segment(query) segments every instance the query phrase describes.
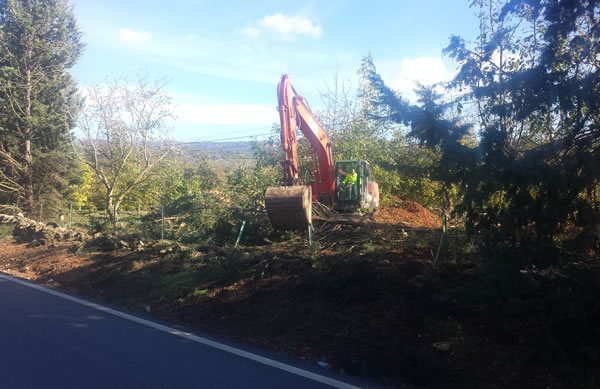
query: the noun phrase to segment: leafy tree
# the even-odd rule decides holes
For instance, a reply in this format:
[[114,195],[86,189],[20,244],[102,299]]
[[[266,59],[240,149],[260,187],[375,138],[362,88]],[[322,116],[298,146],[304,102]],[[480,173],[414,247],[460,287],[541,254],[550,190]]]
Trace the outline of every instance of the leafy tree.
[[[552,0],[513,0],[503,3],[490,0],[473,2],[481,11],[481,31],[476,47],[471,47],[460,38],[454,36],[445,52],[460,63],[460,71],[450,86],[462,91],[463,96],[450,106],[431,89],[421,88],[419,105],[410,105],[391,90],[374,71],[370,75],[371,84],[379,91],[376,103],[389,109],[389,119],[411,126],[409,134],[428,147],[442,152],[435,173],[440,180],[459,185],[464,195],[458,210],[466,214],[468,227],[489,233],[488,241],[498,247],[520,249],[537,247],[544,249],[544,258],[551,259],[556,252],[553,248],[556,235],[568,220],[586,215],[587,221],[595,219],[592,205],[582,201],[582,193],[591,193],[600,176],[600,107],[597,97],[600,93],[599,24],[600,5],[593,1],[568,2]],[[449,107],[463,108],[467,104],[472,105],[478,120],[471,125],[465,121],[449,115]],[[479,142],[476,148],[465,141],[473,127],[478,131]]]
[[79,178],[76,182],[72,182],[64,192],[65,196],[77,209],[81,209],[85,207],[95,209],[97,205],[94,200],[95,195],[99,193],[98,188],[95,184],[95,175],[92,169],[86,164],[80,161],[79,162],[76,169]]
[[[69,131],[74,125],[71,114],[76,112],[79,102],[74,81],[68,72],[84,49],[73,12],[66,0],[0,0],[0,191],[17,199],[23,199],[23,206],[29,214],[33,211],[36,192],[40,195],[53,185],[61,186],[59,170],[68,160],[59,161]],[[45,158],[54,162],[50,164],[41,161]],[[39,177],[46,177],[45,183],[39,182]],[[58,180],[48,182],[48,177]],[[43,175],[39,169],[44,168]]]
[[380,159],[385,159],[386,145],[391,129],[382,121],[373,119],[369,112],[370,107],[365,96],[371,93],[370,85],[364,81],[362,66],[359,70],[359,83],[358,88],[353,87],[349,82],[341,79],[338,72],[334,76],[331,83],[325,85],[325,89],[321,93],[321,98],[324,107],[317,115],[332,139],[334,155],[336,160],[349,159],[361,159],[377,163]]
[[230,205],[227,210],[227,216],[221,220],[219,233],[233,236],[237,231],[241,222],[246,220],[246,229],[245,235],[246,239],[259,243],[272,231],[271,225],[264,211],[264,194],[267,188],[279,185],[281,167],[276,167],[256,167],[252,169],[241,167],[229,173],[227,179],[229,196],[231,200]]
[[134,208],[140,206],[145,209],[165,205],[169,209],[170,205],[175,203],[180,197],[202,195],[212,191],[218,191],[223,189],[225,180],[213,166],[209,159],[202,155],[197,156],[192,162],[179,160],[175,154],[171,158],[166,158],[163,162],[150,177],[132,191],[124,204],[125,207]]
[[161,235],[156,222],[160,215],[159,206],[164,206],[164,211],[168,221],[166,237],[190,243],[215,239],[215,227],[226,212],[227,207],[230,201],[224,180],[208,160],[202,154],[191,162],[180,158],[175,154],[164,161],[151,176],[140,185],[132,190],[123,203],[123,208],[134,208],[139,205],[145,209],[152,208],[151,212],[142,217],[144,231],[152,237],[157,237]]
[[118,221],[118,212],[127,195],[152,177],[162,162],[173,150],[165,142],[166,121],[171,117],[170,99],[163,91],[164,83],[151,83],[144,77],[138,77],[133,86],[122,80],[115,81],[104,87],[97,86],[88,91],[87,103],[80,116],[79,126],[83,134],[79,139],[79,148],[82,152],[81,157],[94,172],[103,189],[105,208],[113,224]]
[[[371,103],[381,94],[369,81],[369,74],[375,70],[370,55],[363,60],[357,72],[359,77],[358,89],[351,94],[345,92],[341,94],[342,107],[352,107],[351,119],[335,133],[336,145],[335,151],[338,159],[367,159],[372,165],[374,177],[380,186],[380,192],[384,203],[395,197],[413,200],[430,207],[439,207],[449,202],[446,186],[432,178],[429,168],[440,158],[437,152],[429,150],[406,137],[404,126],[389,119],[389,110],[384,106]],[[347,102],[350,95],[352,103]]]

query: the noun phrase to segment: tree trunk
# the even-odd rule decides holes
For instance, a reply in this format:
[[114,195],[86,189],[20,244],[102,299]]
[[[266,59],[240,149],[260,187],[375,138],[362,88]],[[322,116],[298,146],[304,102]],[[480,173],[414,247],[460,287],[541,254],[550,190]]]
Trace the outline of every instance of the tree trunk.
[[106,199],[106,210],[110,220],[113,225],[117,222],[116,221],[114,217],[114,206],[113,201],[112,194],[113,193],[109,192]]
[[113,225],[114,226],[118,221],[119,220],[118,215],[118,209],[120,206],[121,201],[119,200],[115,202],[113,198],[112,191],[110,191],[108,196],[107,197],[107,207],[106,207],[110,220]]
[[31,216],[33,215],[34,207],[33,187],[32,170],[32,164],[31,141],[27,139],[23,141],[22,148],[23,168],[22,175],[21,179],[23,188],[24,209],[27,214]]
[[22,142],[21,147],[23,166],[21,181],[23,186],[24,206],[26,213],[32,216],[34,211],[33,178],[31,140],[33,136],[32,119],[32,85],[31,74],[28,70],[27,75],[25,110],[25,120],[24,127],[22,131]]

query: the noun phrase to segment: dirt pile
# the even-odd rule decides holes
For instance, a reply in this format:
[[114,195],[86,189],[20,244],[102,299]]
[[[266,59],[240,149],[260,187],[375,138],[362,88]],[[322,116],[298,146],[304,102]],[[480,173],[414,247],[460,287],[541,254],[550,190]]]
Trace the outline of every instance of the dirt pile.
[[374,218],[377,223],[400,225],[411,228],[441,228],[441,217],[423,206],[411,200],[393,199],[390,204],[377,210],[374,214]]

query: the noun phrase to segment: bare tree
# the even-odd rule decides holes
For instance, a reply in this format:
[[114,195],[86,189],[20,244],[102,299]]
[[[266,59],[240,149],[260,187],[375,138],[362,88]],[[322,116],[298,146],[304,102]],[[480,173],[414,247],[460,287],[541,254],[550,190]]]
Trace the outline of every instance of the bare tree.
[[173,149],[166,140],[167,120],[173,117],[170,98],[164,91],[165,82],[149,82],[146,76],[138,76],[134,83],[130,83],[125,80],[116,80],[104,86],[95,86],[88,90],[84,108],[79,116],[79,127],[82,135],[78,138],[79,147],[74,147],[80,158],[92,168],[105,191],[105,203],[107,212],[112,222],[117,223],[119,208],[125,198],[131,191],[149,178],[161,162]]

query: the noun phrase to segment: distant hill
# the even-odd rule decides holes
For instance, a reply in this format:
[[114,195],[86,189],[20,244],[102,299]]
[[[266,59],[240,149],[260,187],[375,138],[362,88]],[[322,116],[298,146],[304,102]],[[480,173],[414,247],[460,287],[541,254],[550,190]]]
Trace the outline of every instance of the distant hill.
[[253,156],[253,150],[252,148],[253,142],[249,141],[218,142],[204,141],[200,141],[196,142],[181,142],[179,144],[183,149],[195,154],[202,153],[209,155],[219,155],[233,153],[237,153],[249,156]]
[[205,141],[200,141],[196,142],[180,142],[178,145],[185,155],[193,158],[204,157],[212,161],[216,164],[225,167],[232,167],[242,165],[250,166],[254,164],[254,160],[253,142],[249,141],[217,142]]

